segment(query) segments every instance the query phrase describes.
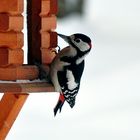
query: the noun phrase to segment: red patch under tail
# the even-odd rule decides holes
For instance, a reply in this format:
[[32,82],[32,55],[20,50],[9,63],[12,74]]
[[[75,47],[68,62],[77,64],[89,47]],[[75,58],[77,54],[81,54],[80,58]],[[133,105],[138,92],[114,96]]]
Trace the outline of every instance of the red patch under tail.
[[59,111],[60,112],[61,112],[63,104],[64,104],[65,100],[65,98],[63,94],[60,94],[59,99],[54,109],[54,116],[56,116],[58,109]]

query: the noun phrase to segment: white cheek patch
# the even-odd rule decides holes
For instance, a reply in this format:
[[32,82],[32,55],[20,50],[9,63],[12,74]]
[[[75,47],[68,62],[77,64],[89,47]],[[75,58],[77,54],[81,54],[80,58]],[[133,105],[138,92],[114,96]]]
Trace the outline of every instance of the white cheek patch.
[[83,52],[89,50],[89,44],[85,42],[83,42],[82,39],[79,43],[75,42],[73,42],[78,48],[79,50]]
[[68,80],[67,84],[69,89],[71,90],[75,89],[78,85],[75,81],[75,79],[72,73],[72,71],[68,70],[67,71],[66,76]]

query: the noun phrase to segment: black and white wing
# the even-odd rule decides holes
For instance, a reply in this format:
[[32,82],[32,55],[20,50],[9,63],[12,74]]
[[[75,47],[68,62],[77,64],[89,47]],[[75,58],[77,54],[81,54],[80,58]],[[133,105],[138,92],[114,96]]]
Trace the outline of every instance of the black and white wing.
[[61,89],[67,102],[68,102],[71,108],[75,105],[75,98],[79,90],[81,77],[84,69],[84,60],[79,64],[71,63],[71,65],[65,66],[62,71],[58,71],[57,73],[58,77],[59,84],[60,82]]

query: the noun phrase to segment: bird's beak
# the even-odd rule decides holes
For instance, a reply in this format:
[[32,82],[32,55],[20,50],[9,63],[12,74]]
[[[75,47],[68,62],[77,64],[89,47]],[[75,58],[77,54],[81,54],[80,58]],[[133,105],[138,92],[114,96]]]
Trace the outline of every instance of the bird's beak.
[[62,34],[57,33],[57,35],[63,39],[68,43],[69,43],[70,39],[70,37]]

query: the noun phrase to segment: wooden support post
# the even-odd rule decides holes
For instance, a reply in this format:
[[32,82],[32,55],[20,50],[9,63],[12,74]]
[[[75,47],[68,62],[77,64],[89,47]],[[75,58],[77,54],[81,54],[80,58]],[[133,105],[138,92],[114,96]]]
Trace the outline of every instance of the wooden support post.
[[28,36],[28,64],[32,65],[33,63],[34,65],[34,61],[40,62],[41,64],[41,49],[40,51],[41,43],[41,37],[40,33],[41,27],[41,19],[39,15],[41,12],[41,0],[27,0],[27,20]]
[[[27,2],[27,18],[28,36],[28,64],[32,65],[35,61],[39,62],[43,64],[50,64],[55,56],[54,49],[57,45],[57,33],[53,31],[56,27],[56,22],[57,4],[57,0],[30,0],[28,1]],[[53,39],[53,43],[52,41]]]
[[28,96],[29,95],[25,93],[20,94],[16,94],[12,93],[12,94],[5,93],[2,98],[0,102],[0,111],[1,109],[0,114],[0,140],[4,140],[13,124],[17,117],[22,107]]

